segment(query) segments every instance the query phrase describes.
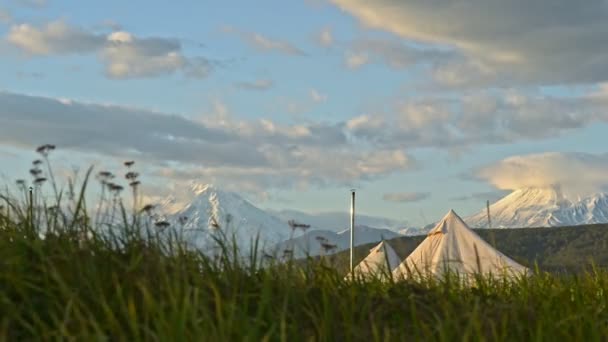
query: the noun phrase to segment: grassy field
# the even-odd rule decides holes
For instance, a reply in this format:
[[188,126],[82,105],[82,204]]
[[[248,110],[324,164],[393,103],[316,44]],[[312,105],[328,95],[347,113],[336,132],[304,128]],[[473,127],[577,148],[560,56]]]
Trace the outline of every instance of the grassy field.
[[142,234],[141,227],[125,225],[122,239],[81,232],[91,230],[84,219],[59,224],[42,240],[35,224],[27,217],[9,218],[0,216],[0,339],[9,341],[24,340],[130,340],[168,341],[191,340],[220,341],[366,341],[419,340],[423,341],[484,340],[605,340],[608,336],[607,286],[608,273],[602,270],[574,275],[555,275],[539,272],[530,278],[513,283],[485,280],[468,289],[450,281],[427,283],[384,283],[377,281],[343,281],[343,274],[331,266],[329,259],[312,261],[303,265],[291,263],[258,268],[255,255],[245,264],[236,261],[232,250],[225,249],[219,259],[212,260],[203,254],[190,251],[174,240],[169,244],[154,238],[154,233]]
[[[43,190],[35,188],[31,197],[20,182],[22,193],[5,196],[0,213],[0,341],[49,340],[120,341],[427,341],[481,340],[518,341],[534,340],[599,341],[608,339],[608,272],[600,268],[574,274],[554,274],[537,271],[532,277],[513,282],[480,279],[473,287],[462,287],[451,279],[426,283],[344,280],[344,272],[334,266],[333,258],[259,266],[261,261],[254,253],[243,263],[234,249],[226,248],[215,258],[190,250],[174,235],[167,239],[168,223],[152,218],[147,207],[128,209],[123,206],[116,183],[104,183],[113,194],[104,201],[112,206],[101,215],[87,215],[84,186],[76,192],[73,182],[64,196],[62,189],[48,191],[59,203],[50,207],[40,199]],[[137,178],[130,174],[130,186],[136,203]],[[37,183],[45,183],[37,173]]]

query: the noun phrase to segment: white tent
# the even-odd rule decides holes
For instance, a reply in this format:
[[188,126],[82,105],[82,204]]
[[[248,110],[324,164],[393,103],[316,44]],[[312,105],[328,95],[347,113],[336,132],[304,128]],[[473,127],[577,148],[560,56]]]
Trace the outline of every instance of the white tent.
[[[400,259],[394,250],[386,241],[382,241],[372,249],[366,258],[364,259],[354,268],[353,273],[360,277],[367,278],[377,277],[384,280],[395,268],[399,266]],[[353,276],[349,273],[346,277],[347,279]]]
[[426,238],[393,272],[393,278],[401,279],[419,276],[434,276],[440,278],[446,273],[454,273],[463,278],[467,278],[475,274],[491,275],[500,277],[505,276],[509,278],[514,278],[527,272],[527,268],[517,263],[494,248],[482,239],[473,231],[467,225],[454,211],[450,210],[448,214],[430,231]]

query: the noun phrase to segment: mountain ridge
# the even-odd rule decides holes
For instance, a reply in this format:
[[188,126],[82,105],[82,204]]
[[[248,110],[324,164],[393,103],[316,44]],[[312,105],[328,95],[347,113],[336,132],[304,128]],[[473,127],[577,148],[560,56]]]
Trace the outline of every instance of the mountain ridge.
[[[562,226],[573,226],[587,224],[608,223],[608,193],[600,192],[583,197],[572,199],[565,195],[559,186],[517,189],[501,199],[490,205],[490,215],[493,228],[553,227]],[[464,219],[471,228],[488,228],[487,211],[484,209]]]

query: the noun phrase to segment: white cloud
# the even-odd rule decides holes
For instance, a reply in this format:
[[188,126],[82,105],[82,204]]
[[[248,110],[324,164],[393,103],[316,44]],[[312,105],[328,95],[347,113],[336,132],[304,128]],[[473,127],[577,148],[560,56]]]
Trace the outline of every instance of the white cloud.
[[289,42],[282,40],[270,38],[259,33],[244,31],[229,26],[223,28],[223,31],[227,33],[235,34],[248,44],[259,51],[268,52],[277,52],[289,55],[300,56],[307,55],[304,51]]
[[458,98],[422,98],[396,104],[392,108],[381,110],[374,114],[357,117],[350,120],[346,124],[348,131],[354,138],[368,141],[389,148],[397,146],[458,148],[475,146],[481,144],[493,144],[545,139],[558,136],[566,132],[600,122],[608,122],[606,111],[608,107],[608,97],[597,96],[563,97],[554,97],[536,93],[524,93],[512,90],[494,90],[488,91],[471,92]]
[[400,192],[396,193],[387,193],[382,196],[384,201],[404,203],[411,202],[416,202],[424,200],[429,198],[431,194],[427,192]]
[[274,84],[273,80],[269,79],[258,79],[252,82],[239,82],[235,84],[238,88],[250,90],[267,90],[273,87],[275,85]]
[[568,153],[553,152],[510,157],[482,168],[476,171],[476,177],[489,183],[499,189],[511,190],[529,187],[545,187],[559,185],[566,194],[573,195],[587,194],[600,191],[608,185],[608,154]]
[[158,166],[172,165],[164,171],[177,182],[194,179],[201,179],[248,189],[345,184],[349,184],[409,169],[414,163],[403,150],[362,148],[351,143],[344,134],[344,125],[319,123],[284,125],[268,120],[242,121],[234,119],[225,105],[216,100],[213,112],[197,122],[184,117],[118,106],[89,104],[67,99],[53,99],[0,92],[0,145],[31,149],[41,144],[54,143],[62,150],[96,153],[109,157],[134,159]]
[[89,53],[99,49],[103,44],[105,38],[101,35],[92,34],[81,29],[68,26],[64,21],[53,21],[39,28],[28,24],[21,24],[12,26],[9,31],[6,37],[7,41],[26,52],[32,55],[49,55],[54,54]]
[[106,35],[93,33],[77,27],[72,27],[62,21],[54,21],[40,27],[36,27],[29,24],[22,24],[12,26],[6,38],[8,42],[32,56],[41,55],[86,54],[97,53],[105,68],[105,72],[108,77],[117,79],[130,78],[152,77],[181,71],[185,76],[199,78],[205,77],[211,69],[211,64],[207,59],[200,57],[187,57],[183,55],[180,42],[176,39],[160,38],[139,38],[126,31],[116,31]]
[[[452,2],[385,0],[372,1],[360,0],[330,0],[337,6],[356,17],[366,27],[388,31],[412,41],[455,48],[474,61],[479,61],[496,75],[484,81],[503,81],[550,84],[575,83],[590,83],[607,80],[608,76],[604,61],[608,55],[607,33],[608,29],[608,7],[604,0],[588,0],[583,7],[576,1],[561,1],[557,7],[554,0],[528,1],[503,1],[467,0]],[[449,79],[456,75],[443,74]]]
[[375,38],[359,38],[351,42],[347,53],[345,62],[348,67],[355,69],[370,63],[382,63],[393,69],[403,69],[418,64],[432,65],[440,62],[445,63],[457,57],[457,54],[448,50],[442,50],[435,48],[423,48],[410,46],[399,40]]
[[328,97],[326,94],[323,94],[321,93],[317,90],[313,88],[313,89],[310,90],[310,95],[313,102],[318,103],[324,102],[327,101]]
[[346,57],[345,58],[345,62],[348,67],[352,69],[356,69],[361,67],[369,62],[369,57],[367,54],[363,53],[347,53]]
[[334,43],[334,39],[332,31],[332,29],[328,27],[326,27],[321,30],[318,34],[316,39],[317,43],[323,47],[329,47],[333,45]]

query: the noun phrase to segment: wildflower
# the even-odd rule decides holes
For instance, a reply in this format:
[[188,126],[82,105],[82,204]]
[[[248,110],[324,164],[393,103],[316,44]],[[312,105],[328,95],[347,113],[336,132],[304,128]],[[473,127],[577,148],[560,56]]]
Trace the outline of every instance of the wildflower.
[[31,171],[29,171],[32,176],[36,177],[42,173],[43,172],[39,169],[35,168],[31,169],[29,170]]
[[124,165],[128,168],[132,167],[135,163],[134,161],[126,161],[125,160]]
[[155,223],[155,226],[162,229],[166,228],[170,226],[170,223],[166,221],[159,221]]
[[178,220],[181,225],[185,225],[187,223],[188,219],[188,217],[186,216],[180,216]]
[[131,172],[133,171],[129,172],[125,175],[125,178],[128,180],[134,180],[140,175],[136,172]]
[[31,163],[35,166],[38,166],[42,164],[43,163],[42,160],[38,159],[35,160]]
[[97,178],[100,179],[110,179],[114,178],[114,176],[111,172],[107,171],[100,171],[99,173],[98,171]]
[[283,249],[283,258],[285,258],[293,256],[293,250],[289,249],[285,249],[284,251]]
[[45,157],[51,152],[49,151],[55,150],[56,146],[51,144],[44,144],[46,145],[42,145],[37,148],[36,151]]
[[306,224],[298,223],[294,220],[293,219],[288,221],[288,224],[292,230],[301,229],[304,231],[306,231],[309,227],[310,229],[310,225]]
[[153,204],[149,204],[145,205],[142,209],[142,212],[147,212],[145,213],[150,214],[155,207]]
[[129,185],[132,187],[136,187],[141,184],[140,181],[132,181],[134,182],[130,182]]
[[211,228],[216,229],[220,229],[220,225],[219,224],[215,218],[216,217],[212,217],[211,220],[210,224]]
[[323,242],[322,244],[321,242],[321,247],[323,248],[325,252],[328,252],[336,249],[337,247],[337,245],[328,243],[327,242]]
[[114,195],[118,195],[124,188],[123,186],[113,183],[107,183],[108,189],[116,194]]
[[48,179],[44,177],[39,177],[35,179],[34,182],[36,185],[40,185],[46,181]]

